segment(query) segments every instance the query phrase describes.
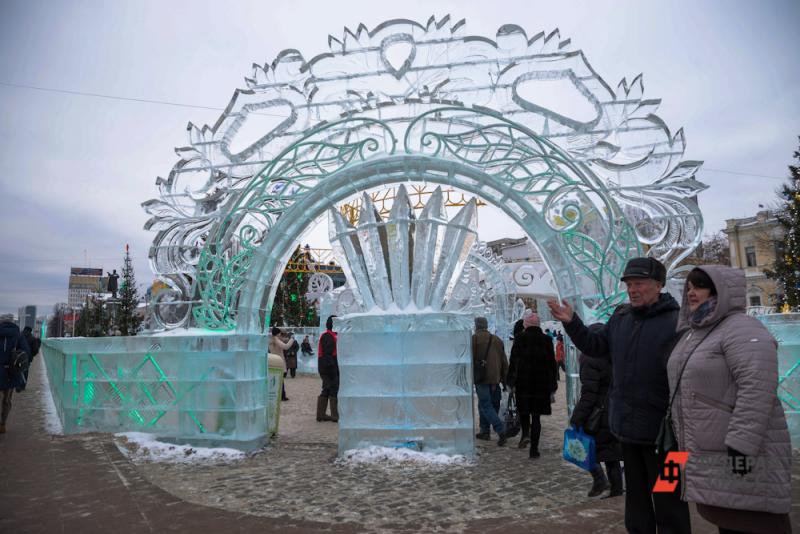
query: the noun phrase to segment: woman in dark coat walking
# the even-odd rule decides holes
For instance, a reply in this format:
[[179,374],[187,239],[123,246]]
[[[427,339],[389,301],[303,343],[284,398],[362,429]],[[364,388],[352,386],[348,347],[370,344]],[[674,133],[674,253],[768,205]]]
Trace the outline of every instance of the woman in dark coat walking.
[[296,375],[297,363],[297,353],[299,349],[299,344],[293,337],[292,333],[283,333],[283,341],[289,344],[289,348],[284,350],[284,359],[286,363],[286,370],[284,373],[284,378],[288,374],[294,379]]
[[[515,336],[511,352],[507,385],[513,388],[523,434],[517,447],[524,448],[530,443],[529,457],[534,459],[540,456],[538,447],[541,433],[540,415],[551,415],[551,395],[557,390],[557,367],[552,339],[541,331],[538,315],[527,309],[522,320],[523,331]],[[518,331],[517,325],[514,332]]]
[[[591,471],[593,478],[593,484],[588,494],[589,498],[599,495],[611,486],[609,497],[622,495],[623,491],[622,473],[620,463],[622,456],[621,444],[610,431],[608,416],[608,392],[611,384],[612,372],[610,361],[605,358],[594,358],[580,355],[580,376],[581,390],[580,397],[573,411],[570,422],[574,427],[583,427],[586,432],[594,437],[596,443],[597,463]],[[596,409],[599,411],[599,426],[591,433],[586,427],[587,422]],[[605,462],[607,477],[599,463]],[[595,330],[599,325],[591,325],[588,329]]]

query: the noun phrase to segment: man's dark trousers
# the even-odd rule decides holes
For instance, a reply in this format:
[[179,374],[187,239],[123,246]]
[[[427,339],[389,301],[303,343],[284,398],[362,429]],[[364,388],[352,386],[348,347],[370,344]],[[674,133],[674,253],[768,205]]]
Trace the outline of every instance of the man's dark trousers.
[[670,493],[652,493],[653,487],[663,467],[665,456],[657,454],[653,445],[633,444],[622,442],[625,482],[625,523],[628,533],[636,534],[691,534],[690,517],[688,504],[680,499],[681,487],[679,483],[675,491]]

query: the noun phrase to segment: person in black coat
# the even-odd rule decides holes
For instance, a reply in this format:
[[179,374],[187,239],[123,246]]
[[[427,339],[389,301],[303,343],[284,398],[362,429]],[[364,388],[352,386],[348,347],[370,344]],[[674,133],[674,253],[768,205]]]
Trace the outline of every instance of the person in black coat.
[[[333,319],[337,316],[333,315],[326,320],[326,330],[320,337],[318,345],[318,371],[322,381],[322,389],[317,401],[316,421],[326,421],[338,422],[338,408],[339,370],[337,356],[337,333],[333,331]],[[326,414],[328,402],[330,402],[331,416]]]
[[[22,333],[29,347],[30,351],[30,357],[29,368],[32,363],[34,358],[39,352],[41,344],[40,340],[32,334],[32,329],[30,326],[26,326],[23,330]],[[28,371],[26,368],[25,375],[25,380],[27,383],[28,377]]]
[[7,420],[12,406],[12,398],[14,391],[22,391],[25,387],[25,375],[21,372],[16,372],[12,367],[13,353],[16,348],[28,354],[28,362],[31,358],[31,352],[26,340],[21,334],[17,325],[13,322],[14,318],[12,314],[5,314],[0,317],[0,392],[2,396],[2,407],[0,411],[0,433],[5,433]]
[[[557,390],[557,368],[552,339],[541,331],[538,315],[527,309],[522,321],[523,331],[515,335],[511,351],[507,385],[513,388],[523,434],[517,447],[524,448],[530,443],[529,457],[533,459],[540,457],[539,446],[541,431],[540,415],[551,415],[551,395]],[[519,326],[515,324],[515,333],[519,331]]]
[[[623,495],[622,473],[620,463],[622,456],[621,444],[611,432],[608,419],[608,394],[612,377],[610,361],[603,358],[594,358],[581,354],[580,361],[580,378],[581,388],[580,397],[573,411],[570,422],[573,427],[582,427],[587,433],[595,438],[597,463],[591,471],[593,478],[593,484],[588,494],[589,498],[599,495],[611,486],[609,497]],[[599,422],[597,428],[591,431],[585,427],[593,413]],[[603,325],[599,323],[589,326],[590,330],[595,331]],[[603,471],[600,462],[604,462],[608,477]]]

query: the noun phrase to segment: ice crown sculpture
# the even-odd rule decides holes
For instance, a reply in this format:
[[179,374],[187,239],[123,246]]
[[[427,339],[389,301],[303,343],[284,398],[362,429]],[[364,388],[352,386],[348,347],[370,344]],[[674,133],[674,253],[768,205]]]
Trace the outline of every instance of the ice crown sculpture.
[[477,203],[473,197],[449,222],[445,211],[441,186],[435,190],[421,212],[419,218],[415,218],[405,187],[400,184],[388,220],[383,221],[368,194],[364,193],[358,224],[355,228],[335,209],[329,210],[329,235],[334,251],[356,296],[362,303],[365,311],[376,309],[398,312],[420,310],[429,308],[433,311],[443,311],[477,237],[475,232]]

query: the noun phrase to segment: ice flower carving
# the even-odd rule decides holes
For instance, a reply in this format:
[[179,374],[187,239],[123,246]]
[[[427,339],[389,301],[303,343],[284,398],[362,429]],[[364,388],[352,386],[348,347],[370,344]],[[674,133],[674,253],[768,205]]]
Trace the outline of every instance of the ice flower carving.
[[336,208],[329,210],[329,237],[338,261],[342,266],[351,288],[366,312],[376,309],[399,312],[429,308],[433,311],[444,310],[477,236],[475,231],[477,203],[473,197],[449,222],[445,211],[441,187],[437,188],[416,219],[405,188],[400,185],[387,221],[383,220],[368,194],[364,193],[358,223],[353,227]]

